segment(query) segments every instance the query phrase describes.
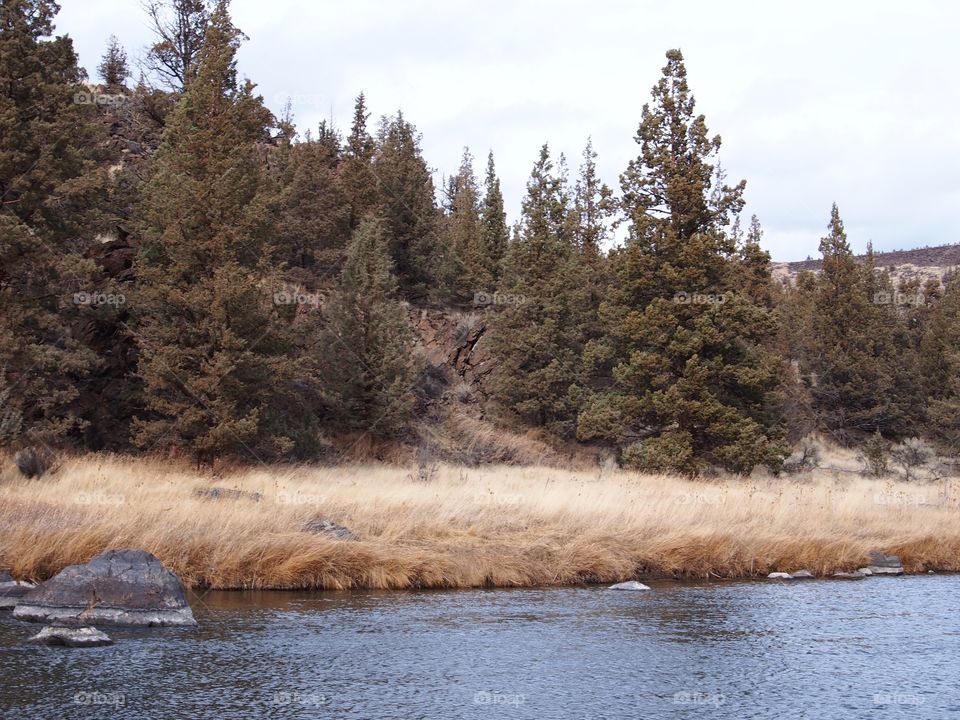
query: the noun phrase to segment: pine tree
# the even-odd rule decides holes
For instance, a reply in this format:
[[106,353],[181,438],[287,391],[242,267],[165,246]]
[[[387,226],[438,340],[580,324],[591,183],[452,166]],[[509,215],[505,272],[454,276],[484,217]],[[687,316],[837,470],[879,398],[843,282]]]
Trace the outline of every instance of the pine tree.
[[107,49],[98,67],[98,71],[102,80],[108,89],[123,89],[126,80],[130,75],[126,52],[115,36],[111,35],[108,41]]
[[602,254],[602,247],[609,234],[608,221],[614,208],[612,191],[597,177],[596,162],[597,154],[593,147],[592,140],[589,140],[583,152],[583,160],[575,192],[575,216],[577,221],[575,239],[577,250],[587,263],[595,265]]
[[0,372],[6,384],[4,406],[0,412],[18,419],[16,427],[34,439],[54,439],[84,426],[80,398],[81,383],[99,363],[96,354],[77,340],[72,327],[83,310],[72,301],[75,293],[96,291],[94,265],[81,256],[105,224],[103,208],[107,184],[96,165],[110,158],[102,148],[104,136],[93,105],[85,102],[84,76],[68,37],[51,38],[57,3],[44,0],[5,0],[0,7],[0,246]]
[[488,155],[486,173],[484,183],[484,194],[480,209],[481,235],[485,249],[484,253],[489,263],[487,270],[495,285],[500,277],[502,264],[509,240],[509,234],[504,207],[504,201],[499,180],[496,171],[492,150]]
[[367,432],[382,437],[401,434],[408,427],[414,408],[413,386],[420,366],[412,357],[413,336],[407,313],[397,296],[397,280],[393,274],[385,222],[369,215],[356,231],[350,244],[337,292],[325,309],[326,325],[321,336],[319,364],[330,415],[336,429]]
[[260,459],[294,450],[294,440],[286,425],[296,417],[289,391],[293,370],[290,339],[272,304],[273,282],[263,264],[270,225],[262,174],[255,150],[273,119],[249,83],[238,83],[234,58],[242,35],[232,24],[223,1],[211,15],[195,73],[169,122],[139,209],[142,244],[137,266],[142,288],[136,301],[137,319],[136,334],[147,413],[134,424],[136,444],[142,448],[178,447],[205,461],[226,454],[251,454]]
[[776,329],[773,313],[739,292],[736,246],[725,229],[742,207],[744,182],[728,187],[712,162],[720,147],[720,136],[709,136],[703,115],[696,115],[680,51],[671,50],[660,82],[653,88],[653,102],[645,105],[636,138],[641,152],[621,177],[624,210],[631,227],[625,248],[611,257],[615,279],[601,311],[616,359],[610,390],[596,397],[577,420],[580,439],[611,439],[623,445],[625,462],[646,470],[674,469],[692,473],[705,464],[716,464],[741,473],[762,462],[776,463],[784,452],[779,440],[782,429],[770,409],[781,366],[768,348]]

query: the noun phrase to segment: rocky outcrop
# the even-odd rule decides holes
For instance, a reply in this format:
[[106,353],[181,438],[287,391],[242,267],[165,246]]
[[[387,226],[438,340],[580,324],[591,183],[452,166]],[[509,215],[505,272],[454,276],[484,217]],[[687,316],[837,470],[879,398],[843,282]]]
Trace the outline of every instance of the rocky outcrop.
[[14,608],[14,617],[27,621],[152,626],[191,626],[196,624],[181,581],[154,556],[142,550],[125,549],[105,551],[85,565],[72,565],[25,594]]
[[38,633],[30,638],[29,641],[41,643],[47,645],[55,645],[80,648],[113,645],[113,640],[108,636],[94,627],[87,627],[73,628],[61,626],[49,626],[44,628]]
[[315,518],[308,521],[304,526],[302,531],[306,532],[329,535],[334,538],[342,540],[355,540],[356,536],[347,528],[330,521],[320,518]]
[[612,590],[639,591],[651,590],[650,587],[636,581],[628,581],[626,582],[618,583],[611,586],[607,589]]

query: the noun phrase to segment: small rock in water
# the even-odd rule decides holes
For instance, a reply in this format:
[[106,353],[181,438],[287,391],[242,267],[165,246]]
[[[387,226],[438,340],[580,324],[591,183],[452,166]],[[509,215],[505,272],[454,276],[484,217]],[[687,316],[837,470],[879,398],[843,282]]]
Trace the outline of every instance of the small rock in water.
[[858,568],[857,572],[865,576],[869,576],[873,574],[872,570],[868,567]]
[[14,581],[7,572],[6,576],[10,580],[3,580],[4,573],[0,573],[0,610],[11,610],[17,603],[20,598],[35,587],[34,583]]
[[109,645],[113,645],[113,640],[104,633],[92,626],[76,628],[57,626],[47,626],[28,640],[49,645],[57,645],[71,647],[93,647]]
[[790,574],[791,579],[812,579],[815,577],[810,571],[806,570],[800,570]]
[[853,572],[837,572],[833,573],[832,577],[836,579],[857,580],[864,579],[867,575],[859,571]]
[[781,579],[788,580],[793,578],[789,573],[783,572],[771,572],[767,577],[770,579]]
[[651,588],[637,581],[629,581],[625,582],[619,583],[613,585],[608,588],[610,590],[620,590],[637,591],[650,590]]
[[320,518],[316,518],[307,522],[303,527],[303,531],[308,532],[329,535],[337,539],[346,540],[352,540],[357,538],[354,535],[348,528]]

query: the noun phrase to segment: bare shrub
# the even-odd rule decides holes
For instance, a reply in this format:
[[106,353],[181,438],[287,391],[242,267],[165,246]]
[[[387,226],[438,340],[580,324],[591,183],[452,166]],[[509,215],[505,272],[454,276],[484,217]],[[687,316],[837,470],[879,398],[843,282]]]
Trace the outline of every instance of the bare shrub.
[[912,481],[918,478],[919,470],[923,468],[936,458],[936,453],[928,443],[918,438],[908,438],[893,448],[890,453],[892,458],[902,469],[902,476],[905,481]]
[[28,478],[37,478],[41,477],[53,467],[54,458],[52,452],[45,448],[30,447],[15,453],[14,462],[21,473]]

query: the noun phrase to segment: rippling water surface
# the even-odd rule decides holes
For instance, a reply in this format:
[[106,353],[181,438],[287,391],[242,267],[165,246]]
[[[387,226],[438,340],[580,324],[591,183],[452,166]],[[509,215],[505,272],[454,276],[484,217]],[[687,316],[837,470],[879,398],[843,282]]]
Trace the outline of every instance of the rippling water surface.
[[39,628],[0,613],[0,716],[7,718],[364,718],[737,718],[960,718],[960,576],[920,576],[863,580],[655,585],[652,592],[615,592],[592,588],[386,593],[213,592],[192,597],[198,629],[106,629],[117,643],[103,649],[34,648],[23,640]]

